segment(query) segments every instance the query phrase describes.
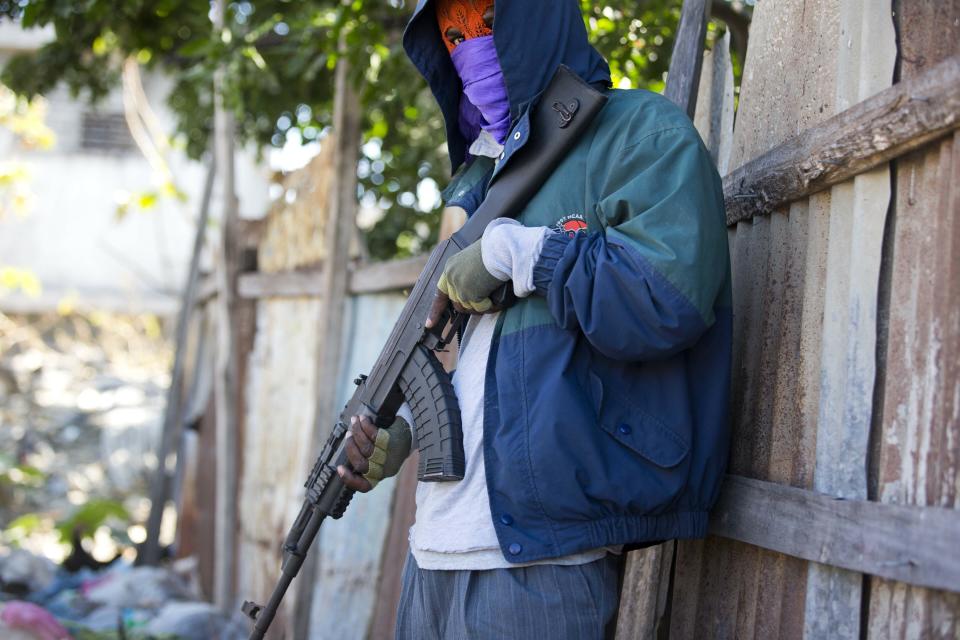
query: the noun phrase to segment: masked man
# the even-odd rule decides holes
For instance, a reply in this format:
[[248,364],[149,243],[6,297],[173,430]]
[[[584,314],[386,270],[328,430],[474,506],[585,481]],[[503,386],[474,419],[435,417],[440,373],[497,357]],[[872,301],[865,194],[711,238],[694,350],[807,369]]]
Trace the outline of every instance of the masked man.
[[[460,483],[420,483],[397,625],[398,639],[513,638],[585,639],[605,637],[615,622],[619,596],[619,554],[625,548],[706,535],[707,512],[716,500],[727,457],[731,319],[729,263],[720,179],[690,119],[666,99],[650,92],[609,90],[609,66],[589,44],[577,0],[420,0],[403,38],[407,53],[429,84],[444,114],[454,178],[443,194],[448,205],[475,211],[493,174],[507,167],[528,141],[531,109],[561,63],[588,83],[607,92],[610,100],[522,212],[489,225],[482,239],[450,260],[440,282],[436,309],[448,303],[474,313],[462,337],[454,385],[461,408],[467,472]],[[339,469],[347,485],[362,492],[395,472],[410,448],[402,423],[383,431],[357,418],[347,449],[352,468]],[[510,282],[519,302],[501,313],[492,308],[489,295],[504,282]]]

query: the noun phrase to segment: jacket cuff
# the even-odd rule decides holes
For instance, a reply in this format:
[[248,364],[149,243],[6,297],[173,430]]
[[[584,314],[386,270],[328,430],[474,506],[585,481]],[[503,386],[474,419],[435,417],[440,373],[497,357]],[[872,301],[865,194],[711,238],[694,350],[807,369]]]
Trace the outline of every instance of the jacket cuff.
[[567,246],[573,239],[565,233],[551,232],[547,236],[543,244],[539,259],[536,264],[533,271],[533,283],[537,294],[546,298],[557,264],[563,255]]
[[511,281],[516,297],[527,297],[535,290],[533,282],[533,269],[539,257],[546,236],[550,234],[548,227],[526,227],[517,221],[509,218],[500,218],[489,223],[482,237],[482,257],[485,269],[497,279],[503,281]]

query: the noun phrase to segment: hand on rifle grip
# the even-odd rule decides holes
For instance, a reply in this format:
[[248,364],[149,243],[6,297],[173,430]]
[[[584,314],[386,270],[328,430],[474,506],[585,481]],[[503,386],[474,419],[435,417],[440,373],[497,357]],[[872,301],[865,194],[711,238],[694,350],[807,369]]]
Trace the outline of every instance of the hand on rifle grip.
[[369,492],[383,479],[397,474],[403,462],[410,454],[412,437],[410,426],[398,415],[392,426],[386,429],[377,428],[373,421],[367,416],[355,416],[351,421],[351,426],[344,445],[345,452],[350,465],[339,466],[337,470],[346,487],[362,493]]
[[425,328],[430,329],[443,320],[447,312],[452,309],[452,305],[448,296],[439,289],[436,293],[431,309],[425,323]]
[[[490,295],[492,305],[487,310],[480,312],[470,309],[451,301],[447,294],[442,291],[437,291],[431,310],[425,323],[425,328],[430,329],[440,323],[446,324],[449,319],[457,322],[457,313],[463,316],[476,315],[481,315],[489,313],[496,313],[514,304],[517,299],[513,291],[512,282],[506,282]],[[445,316],[445,311],[450,314]]]

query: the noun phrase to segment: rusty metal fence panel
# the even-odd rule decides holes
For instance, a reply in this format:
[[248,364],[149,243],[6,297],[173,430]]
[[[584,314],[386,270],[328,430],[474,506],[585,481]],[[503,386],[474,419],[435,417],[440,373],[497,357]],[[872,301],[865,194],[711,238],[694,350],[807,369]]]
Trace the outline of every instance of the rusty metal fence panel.
[[[730,234],[735,300],[732,473],[842,497],[956,508],[960,451],[958,430],[960,319],[956,256],[960,211],[957,183],[960,160],[954,137],[896,162],[894,178],[886,165],[777,211],[738,223]],[[730,168],[736,167],[891,84],[897,43],[892,20],[897,19],[904,77],[958,52],[960,3],[863,3],[844,0],[761,2],[755,9]],[[957,594],[910,586],[794,558],[727,539],[679,542],[671,578],[661,569],[659,580],[670,580],[669,597],[659,613],[669,618],[649,627],[661,638],[764,638],[957,637],[960,599]]]
[[[960,132],[896,161],[895,215],[888,233],[884,279],[889,315],[884,329],[886,347],[881,353],[884,362],[883,393],[877,395],[877,434],[874,450],[874,498],[882,502],[960,509],[960,257]],[[960,595],[878,579],[870,579],[867,638],[960,638]],[[913,77],[948,57],[960,54],[960,0],[937,2],[897,2],[902,79]]]

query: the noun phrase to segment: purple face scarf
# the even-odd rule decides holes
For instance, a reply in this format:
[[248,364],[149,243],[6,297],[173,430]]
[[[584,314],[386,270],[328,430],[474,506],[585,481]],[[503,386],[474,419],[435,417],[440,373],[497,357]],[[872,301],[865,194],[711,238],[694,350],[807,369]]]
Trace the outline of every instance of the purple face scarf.
[[465,40],[456,46],[451,55],[452,62],[463,84],[463,93],[467,100],[461,100],[459,116],[461,131],[469,141],[476,139],[482,128],[490,134],[502,145],[510,129],[510,107],[505,83],[494,44],[493,36],[484,36]]

